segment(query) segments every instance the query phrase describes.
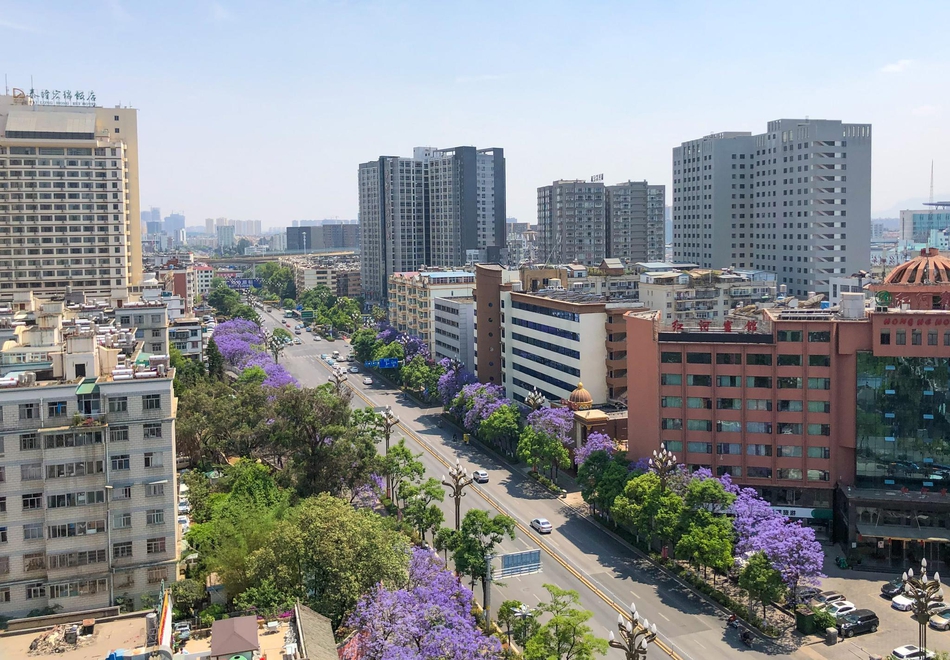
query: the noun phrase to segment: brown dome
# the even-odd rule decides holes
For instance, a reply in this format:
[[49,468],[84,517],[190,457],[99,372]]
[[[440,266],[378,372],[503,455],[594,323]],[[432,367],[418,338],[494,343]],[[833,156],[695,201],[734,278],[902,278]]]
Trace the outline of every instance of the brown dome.
[[592,405],[593,401],[591,394],[583,386],[582,382],[579,382],[576,389],[570,394],[569,401],[571,405],[578,408],[585,407],[589,407]]
[[950,259],[940,254],[937,248],[926,248],[921,250],[919,256],[893,269],[884,280],[885,284],[911,285],[928,284],[941,284],[946,285],[950,284]]

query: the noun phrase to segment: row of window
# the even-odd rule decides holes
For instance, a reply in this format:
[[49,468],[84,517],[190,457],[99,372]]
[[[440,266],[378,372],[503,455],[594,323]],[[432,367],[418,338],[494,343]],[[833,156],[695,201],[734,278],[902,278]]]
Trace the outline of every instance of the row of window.
[[[47,585],[43,583],[33,583],[25,586],[25,596],[27,600],[37,599],[74,597],[104,593],[108,590],[108,584],[106,578],[81,580],[65,583],[59,583]],[[147,580],[149,584],[156,584],[168,579],[168,571],[166,566],[147,568]],[[134,586],[132,573],[116,574],[116,587],[123,588]],[[0,603],[11,603],[11,589],[7,587],[0,587]]]
[[[772,355],[768,353],[750,353],[745,356],[747,365],[764,366],[772,366]],[[716,353],[716,365],[742,365],[742,353]],[[803,366],[802,354],[777,354],[777,366]],[[690,364],[712,364],[712,358],[710,353],[702,352],[686,352],[686,362]],[[808,355],[808,366],[815,367],[830,367],[830,355],[824,354]],[[683,363],[683,354],[678,351],[662,351],[661,356],[661,363],[673,364]]]
[[[746,376],[746,388],[760,388],[769,389],[773,388],[773,378],[768,376]],[[803,377],[777,377],[774,381],[778,389],[802,389]],[[713,376],[706,374],[687,374],[687,386],[711,387],[713,382]],[[716,387],[742,387],[742,377],[737,375],[720,375],[715,377]],[[814,390],[831,390],[831,378],[809,377],[807,381],[807,388]],[[670,385],[677,386],[682,385],[682,374],[674,373],[662,373],[661,378],[661,385]]]
[[[810,423],[806,425],[795,423],[780,422],[774,427],[778,435],[801,435],[804,427],[807,431],[807,435],[820,436],[831,436],[830,424]],[[719,420],[714,423],[717,433],[742,433],[742,422],[733,420]],[[769,422],[763,422],[751,421],[746,423],[746,433],[773,434],[773,424]],[[712,420],[687,419],[686,429],[692,431],[701,431],[712,432],[714,424]],[[682,418],[661,418],[661,428],[665,430],[683,430],[683,422]]]
[[580,338],[579,333],[531,321],[527,321],[520,318],[514,317],[510,319],[513,325],[553,335],[561,338],[579,342]]
[[[742,410],[744,401],[740,398],[728,398],[720,397],[715,400],[717,410]],[[778,412],[803,412],[805,402],[800,400],[777,400],[777,408]],[[713,399],[708,397],[686,397],[686,407],[692,409],[713,409]],[[747,410],[766,411],[773,411],[773,399],[746,399]],[[830,413],[831,405],[830,401],[807,401],[807,412],[818,413]],[[661,401],[661,408],[683,408],[684,398],[679,396],[662,396]]]
[[528,303],[513,300],[511,304],[513,309],[529,312],[569,321],[579,323],[580,319],[580,315],[576,313]]
[[[39,419],[39,403],[24,403],[18,405],[19,420],[26,420]],[[47,417],[63,417],[67,415],[67,401],[53,401],[47,403]],[[161,410],[161,394],[148,394],[142,396],[142,410]],[[128,412],[128,397],[123,397],[109,398],[109,413]]]
[[578,368],[566,365],[560,362],[517,348],[512,348],[513,355],[523,358],[544,366],[576,377],[580,377],[580,371]]
[[[928,330],[928,339],[927,346],[938,346],[938,332],[934,330]],[[922,345],[922,331],[914,329],[911,332],[912,345]],[[896,345],[906,345],[906,330],[897,330],[895,338]],[[880,338],[881,345],[891,345],[891,333],[889,330],[881,331]],[[943,346],[950,346],[950,331],[944,331]]]
[[511,336],[513,340],[517,341],[576,359],[580,359],[580,352],[574,349],[524,335],[516,332],[512,332]]
[[[771,457],[773,453],[773,445],[763,444],[751,444],[745,445],[745,452],[741,443],[715,443],[716,455],[742,455]],[[798,445],[776,445],[774,449],[775,456],[781,458],[803,458],[803,447]],[[830,459],[830,448],[823,446],[805,447],[807,457],[811,459]],[[687,447],[690,452],[711,454],[713,445],[705,442],[686,442]],[[683,447],[681,441],[666,441],[664,445]]]
[[574,390],[574,385],[565,381],[553,377],[545,373],[540,372],[521,363],[514,363],[512,366],[513,370],[521,372],[531,376],[537,379],[560,388],[569,392]]

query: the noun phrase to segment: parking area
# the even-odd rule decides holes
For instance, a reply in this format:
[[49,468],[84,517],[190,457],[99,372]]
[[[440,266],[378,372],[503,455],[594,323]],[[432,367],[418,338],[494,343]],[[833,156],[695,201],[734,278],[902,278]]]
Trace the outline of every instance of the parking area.
[[[865,659],[874,654],[885,658],[898,646],[917,643],[919,626],[912,618],[912,613],[892,609],[890,601],[881,595],[881,588],[884,583],[900,576],[892,573],[877,573],[839,569],[833,562],[834,556],[826,557],[824,571],[827,576],[822,582],[822,589],[839,591],[858,608],[874,610],[880,620],[880,627],[876,633],[868,633],[842,640],[834,647],[822,646],[811,647],[829,660],[853,660],[857,658]],[[940,631],[930,628],[927,637],[928,647],[932,650],[950,650],[950,631]]]

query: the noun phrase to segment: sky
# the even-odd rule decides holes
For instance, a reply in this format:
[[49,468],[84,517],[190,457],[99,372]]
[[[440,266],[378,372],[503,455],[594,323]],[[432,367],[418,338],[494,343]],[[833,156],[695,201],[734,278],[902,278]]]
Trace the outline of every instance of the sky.
[[61,89],[95,90],[100,105],[138,108],[142,206],[183,212],[192,226],[211,216],[260,220],[268,227],[287,226],[292,219],[357,217],[357,165],[384,155],[410,156],[414,146],[503,147],[507,158],[507,216],[536,222],[536,188],[561,178],[582,179],[602,173],[607,183],[641,179],[667,185],[667,204],[671,203],[671,149],[682,142],[720,131],[765,131],[767,121],[785,117],[839,119],[873,125],[872,216],[891,216],[928,198],[933,159],[936,197],[950,198],[950,51],[945,42],[950,2],[717,0],[601,1],[384,1],[88,0],[81,2],[0,0],[0,68],[14,88]]

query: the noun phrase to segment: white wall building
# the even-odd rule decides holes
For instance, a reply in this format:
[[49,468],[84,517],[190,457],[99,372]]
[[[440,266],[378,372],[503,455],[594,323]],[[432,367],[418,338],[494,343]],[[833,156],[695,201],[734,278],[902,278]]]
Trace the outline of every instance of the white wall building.
[[435,360],[446,358],[457,360],[471,373],[475,373],[474,346],[474,298],[470,296],[458,296],[454,297],[434,297],[433,324],[434,331],[432,353]]

